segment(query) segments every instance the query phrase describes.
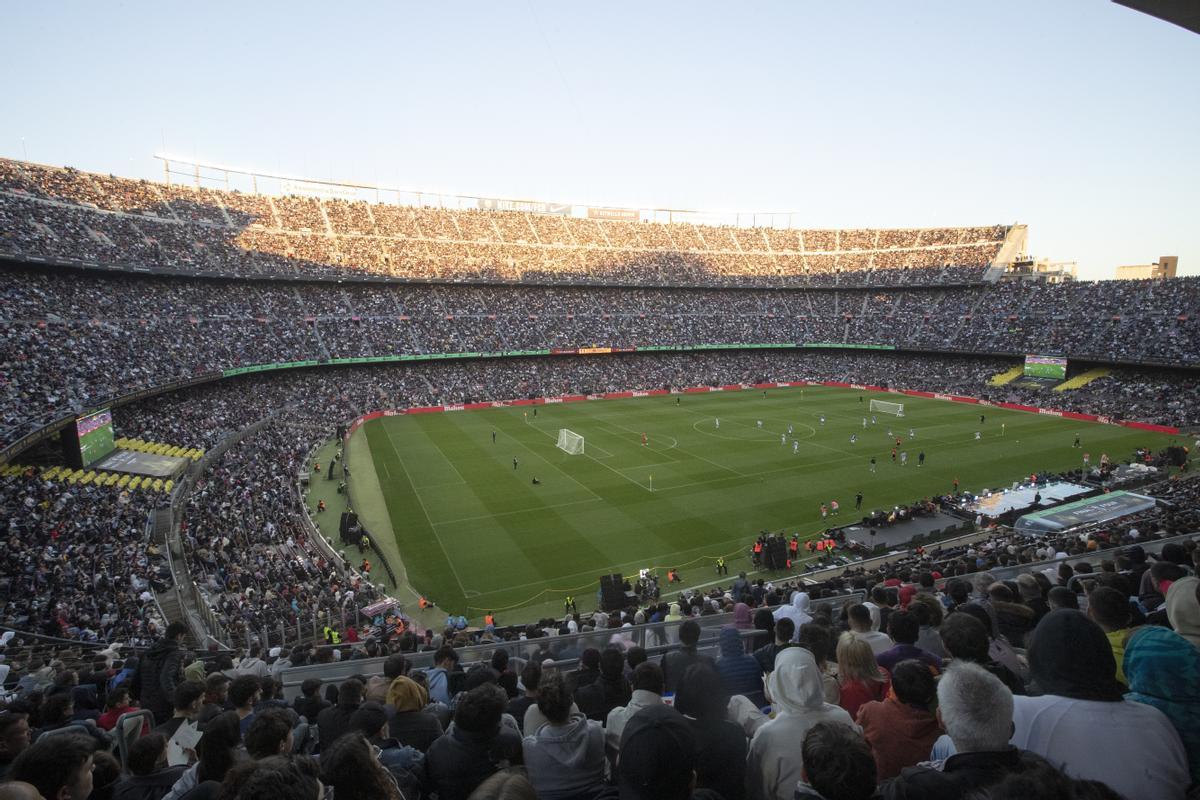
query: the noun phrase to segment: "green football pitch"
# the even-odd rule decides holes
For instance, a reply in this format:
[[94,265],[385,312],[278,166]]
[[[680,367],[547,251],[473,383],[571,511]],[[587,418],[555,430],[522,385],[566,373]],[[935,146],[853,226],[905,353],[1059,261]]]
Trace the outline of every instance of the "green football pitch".
[[[410,585],[450,611],[477,617],[488,611],[560,604],[568,592],[589,608],[601,574],[678,567],[689,585],[714,579],[714,558],[725,556],[734,574],[748,565],[748,547],[762,529],[811,536],[824,529],[819,506],[837,499],[843,512],[825,524],[850,523],[857,491],[864,495],[863,512],[950,491],[956,477],[964,491],[1003,486],[1035,470],[1078,468],[1085,450],[1097,464],[1102,453],[1123,461],[1139,446],[1161,448],[1171,437],[1127,428],[937,400],[885,395],[904,404],[903,418],[868,411],[873,393],[813,387],[683,395],[545,405],[525,406],[376,418],[355,431],[349,453],[356,510],[394,563],[402,563]],[[556,446],[561,427],[585,437],[585,454],[571,456]],[[907,467],[892,461],[891,450],[897,435],[908,454]]]

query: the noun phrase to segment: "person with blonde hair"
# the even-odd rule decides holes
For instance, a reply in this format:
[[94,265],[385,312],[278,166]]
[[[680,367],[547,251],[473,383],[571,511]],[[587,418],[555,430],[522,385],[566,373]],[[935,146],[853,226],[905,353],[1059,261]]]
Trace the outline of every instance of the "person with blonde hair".
[[867,702],[882,700],[887,694],[890,682],[889,674],[878,665],[870,644],[860,635],[852,631],[843,632],[839,639],[836,652],[840,693],[839,705],[849,713],[852,718],[856,718],[860,707]]

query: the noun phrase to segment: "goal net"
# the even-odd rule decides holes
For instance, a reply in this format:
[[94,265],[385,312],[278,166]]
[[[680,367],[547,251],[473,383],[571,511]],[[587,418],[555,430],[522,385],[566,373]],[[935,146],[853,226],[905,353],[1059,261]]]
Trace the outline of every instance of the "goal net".
[[873,413],[877,412],[889,414],[893,414],[899,417],[904,417],[904,407],[902,403],[883,401],[872,399],[870,402],[870,411]]
[[584,437],[567,429],[560,429],[557,443],[557,447],[572,455],[584,454]]

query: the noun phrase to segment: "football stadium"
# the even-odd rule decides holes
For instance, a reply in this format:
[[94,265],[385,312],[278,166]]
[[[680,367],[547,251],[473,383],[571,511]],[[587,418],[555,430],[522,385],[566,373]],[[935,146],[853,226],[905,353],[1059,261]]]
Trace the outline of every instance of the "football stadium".
[[[856,19],[839,7],[672,5],[638,10],[565,8],[533,0],[522,8],[474,8],[474,19],[433,8],[243,10],[251,49],[226,35],[243,8],[27,7],[10,14],[19,64],[0,129],[0,564],[0,796],[62,800],[270,800],[308,796],[398,800],[850,800],[918,798],[1198,798],[1200,790],[1200,309],[1194,131],[1200,110],[1184,77],[1200,67],[1200,19],[1181,2],[1018,4],[1030,28],[1031,63],[1009,64],[1008,16],[944,4]],[[1178,114],[1150,150],[1126,136],[1138,118]],[[980,72],[969,82],[945,66],[969,51]],[[1030,116],[1003,119],[1022,93]],[[835,44],[853,28],[861,49]]]

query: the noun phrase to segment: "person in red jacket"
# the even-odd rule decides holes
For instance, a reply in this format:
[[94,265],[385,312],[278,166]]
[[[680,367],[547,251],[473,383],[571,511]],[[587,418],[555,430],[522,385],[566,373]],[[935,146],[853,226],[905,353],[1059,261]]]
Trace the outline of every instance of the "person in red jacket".
[[933,672],[922,662],[912,659],[898,663],[892,673],[892,689],[884,700],[867,702],[859,709],[856,720],[863,730],[863,734],[871,748],[876,763],[877,779],[882,781],[899,775],[902,769],[928,760],[933,745],[943,731],[932,709],[936,693],[936,686]]
[[[114,729],[119,718],[123,714],[140,710],[130,702],[130,691],[125,687],[118,687],[109,693],[107,698],[104,712],[96,721],[97,726],[106,731],[110,731]],[[143,720],[142,736],[149,734],[149,724]]]

